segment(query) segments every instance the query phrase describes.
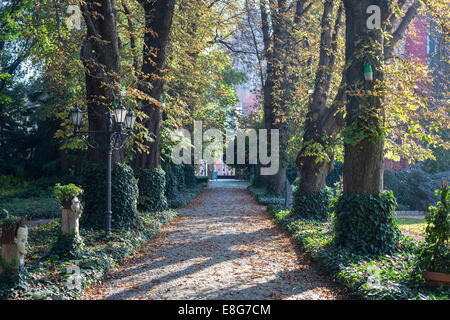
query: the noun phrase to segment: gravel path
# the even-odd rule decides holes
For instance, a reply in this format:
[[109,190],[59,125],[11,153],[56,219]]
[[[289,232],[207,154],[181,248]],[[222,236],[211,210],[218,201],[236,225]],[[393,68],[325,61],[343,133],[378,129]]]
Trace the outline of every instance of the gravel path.
[[179,210],[180,215],[162,229],[160,234],[148,245],[124,265],[109,275],[100,286],[90,289],[83,299],[186,299],[190,300],[207,299],[327,299],[339,299],[346,298],[335,284],[320,271],[299,249],[294,242],[271,218],[263,206],[259,205],[246,190],[247,183],[234,181],[215,181],[187,206]]

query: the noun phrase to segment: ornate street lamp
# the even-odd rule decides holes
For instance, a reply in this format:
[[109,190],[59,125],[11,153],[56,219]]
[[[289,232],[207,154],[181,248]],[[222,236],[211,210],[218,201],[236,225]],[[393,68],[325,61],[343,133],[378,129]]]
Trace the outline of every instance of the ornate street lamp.
[[128,108],[128,112],[125,118],[125,128],[128,130],[132,130],[134,127],[136,120],[137,117],[136,116],[132,111],[131,108]]
[[76,104],[74,108],[70,113],[70,117],[72,122],[77,130],[78,130],[81,125],[81,123],[83,115],[83,111],[79,108],[77,104]]
[[[75,127],[74,134],[81,135],[84,139],[89,147],[99,150],[105,153],[107,157],[107,187],[106,210],[105,214],[106,218],[106,226],[105,228],[107,237],[109,237],[111,230],[111,218],[112,214],[111,207],[111,168],[112,152],[123,148],[131,134],[135,123],[136,117],[130,108],[126,109],[119,103],[113,110],[115,121],[118,124],[117,129],[113,129],[112,115],[109,110],[107,114],[106,130],[88,131],[80,131],[81,123],[82,123],[83,111],[79,109],[78,105],[75,105],[74,109],[70,112],[70,117],[72,122]],[[125,132],[122,127],[125,124]]]
[[114,116],[115,120],[119,125],[123,125],[123,122],[124,124],[127,113],[127,109],[125,107],[124,108],[120,102],[119,105],[113,107]]

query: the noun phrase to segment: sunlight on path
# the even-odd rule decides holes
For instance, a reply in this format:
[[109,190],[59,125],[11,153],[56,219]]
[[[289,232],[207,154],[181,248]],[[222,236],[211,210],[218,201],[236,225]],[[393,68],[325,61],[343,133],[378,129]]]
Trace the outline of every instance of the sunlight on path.
[[110,276],[101,286],[91,289],[83,299],[333,299],[342,298],[336,286],[313,266],[308,258],[299,251],[294,243],[272,219],[263,206],[256,203],[246,190],[247,183],[234,180],[210,181],[210,186],[187,206],[179,210],[180,214],[171,224],[163,228],[160,234],[143,250]]

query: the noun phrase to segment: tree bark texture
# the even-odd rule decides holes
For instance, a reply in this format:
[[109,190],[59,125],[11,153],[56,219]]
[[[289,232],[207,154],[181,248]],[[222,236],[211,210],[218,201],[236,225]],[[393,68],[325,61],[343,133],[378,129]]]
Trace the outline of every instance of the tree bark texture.
[[135,168],[153,168],[158,167],[161,163],[161,146],[162,106],[161,101],[163,90],[164,79],[163,70],[165,67],[166,53],[175,5],[175,0],[158,0],[154,1],[140,0],[140,3],[144,9],[145,15],[145,23],[146,31],[144,36],[143,59],[143,63],[140,82],[142,91],[149,95],[154,100],[150,101],[145,101],[143,109],[148,118],[145,123],[145,127],[151,132],[154,141],[146,143],[149,149],[147,153],[140,153],[136,155],[135,164]]
[[[81,50],[81,58],[85,67],[87,103],[89,124],[89,131],[106,130],[106,114],[108,109],[119,102],[120,72],[120,41],[117,28],[116,9],[115,0],[86,0],[81,6],[82,11],[87,27],[87,35]],[[106,162],[105,153],[99,149],[89,148],[89,160],[97,162]],[[125,157],[125,147],[121,150],[113,151],[112,163],[123,162]],[[96,137],[100,145],[105,145],[106,141],[106,137],[100,135]]]
[[[377,194],[383,190],[384,135],[382,131],[383,119],[383,93],[379,85],[383,83],[384,75],[382,68],[383,53],[382,48],[382,29],[369,30],[367,26],[367,20],[370,16],[365,12],[370,5],[378,5],[381,10],[381,24],[387,19],[389,10],[388,0],[344,0],[346,12],[346,23],[347,27],[346,38],[346,73],[348,97],[346,127],[344,166],[344,193]],[[365,81],[364,76],[364,64],[371,64],[374,75],[374,81]]]
[[[325,187],[327,175],[333,170],[334,155],[332,146],[333,140],[333,136],[337,130],[343,123],[343,121],[339,121],[340,117],[335,115],[342,103],[344,95],[343,82],[341,84],[341,89],[339,90],[332,106],[328,106],[327,102],[329,95],[337,53],[337,37],[342,24],[343,6],[339,7],[336,19],[333,26],[332,22],[334,8],[337,1],[331,0],[327,0],[324,4],[322,19],[322,28],[319,64],[315,78],[315,83],[314,90],[308,108],[308,112],[305,123],[305,129],[303,137],[303,146],[298,155],[296,161],[301,177],[299,187],[299,193],[306,194],[313,194],[317,193]],[[320,159],[318,154],[321,154]]]

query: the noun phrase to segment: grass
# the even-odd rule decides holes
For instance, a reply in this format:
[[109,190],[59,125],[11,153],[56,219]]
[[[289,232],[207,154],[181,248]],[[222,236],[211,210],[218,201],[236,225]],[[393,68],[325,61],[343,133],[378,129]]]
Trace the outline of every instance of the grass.
[[424,219],[418,218],[395,218],[396,221],[400,229],[402,229],[406,231],[420,235],[425,236],[426,222]]
[[12,198],[0,200],[0,209],[6,209],[10,215],[19,216],[27,216],[30,220],[51,218],[55,218],[61,216],[61,211],[60,206],[57,201],[53,198],[45,197],[31,197],[29,198]]

